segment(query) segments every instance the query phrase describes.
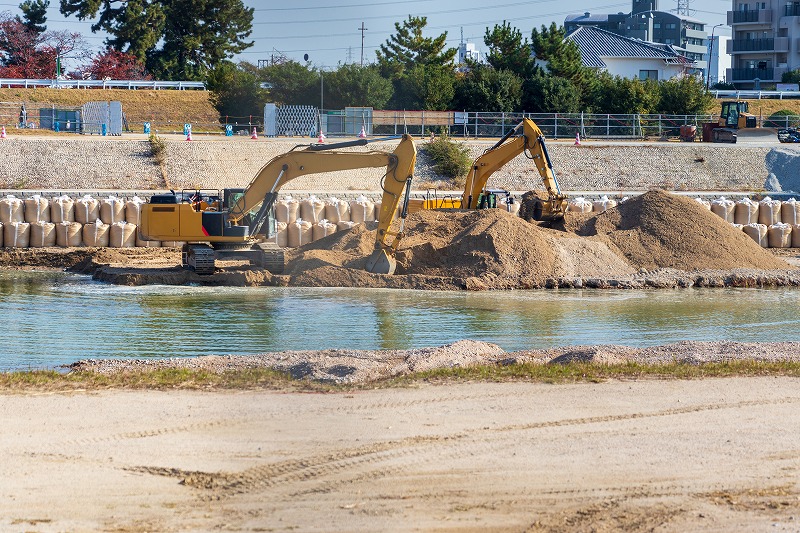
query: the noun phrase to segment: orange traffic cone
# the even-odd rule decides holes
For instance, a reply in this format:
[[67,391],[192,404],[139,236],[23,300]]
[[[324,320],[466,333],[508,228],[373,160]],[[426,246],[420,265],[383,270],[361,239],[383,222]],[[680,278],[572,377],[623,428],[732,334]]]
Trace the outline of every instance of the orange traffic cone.
[[192,137],[191,129],[189,129],[187,130],[186,141],[191,141],[193,140]]
[[0,131],[0,138],[5,139],[7,136],[5,127],[4,125]]
[[323,144],[325,141],[325,137],[323,132],[321,130],[320,132],[317,141],[319,144]]
[[574,145],[578,146],[582,145],[581,144],[579,133],[576,133],[576,137]]
[[358,136],[360,138],[366,138],[365,126],[364,128],[363,124],[360,132]]
[[253,127],[251,138],[252,139],[257,140],[258,138],[256,127]]

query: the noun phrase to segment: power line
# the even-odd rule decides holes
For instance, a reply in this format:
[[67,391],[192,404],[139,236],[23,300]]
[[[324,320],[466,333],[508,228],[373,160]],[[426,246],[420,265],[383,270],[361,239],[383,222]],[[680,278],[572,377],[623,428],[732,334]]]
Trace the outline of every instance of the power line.
[[[317,11],[323,9],[337,9],[359,7],[374,7],[374,3],[369,3],[365,4],[355,4],[333,5],[283,8],[255,8],[254,11],[288,11],[311,10]],[[398,1],[382,2],[381,6],[393,4],[401,4],[420,3],[431,2],[434,0],[400,0]],[[11,4],[0,4],[1,5],[13,5]]]

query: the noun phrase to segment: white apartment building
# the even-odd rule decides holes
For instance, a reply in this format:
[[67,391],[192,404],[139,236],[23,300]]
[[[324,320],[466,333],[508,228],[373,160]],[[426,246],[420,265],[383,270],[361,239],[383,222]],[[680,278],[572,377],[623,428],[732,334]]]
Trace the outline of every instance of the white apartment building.
[[727,69],[726,80],[735,84],[739,88],[746,89],[759,88],[763,83],[772,84],[781,82],[783,73],[800,68],[800,1],[772,0],[732,0],[732,11],[727,11],[727,21],[732,30],[732,38],[727,44],[727,51],[731,56],[731,68]]

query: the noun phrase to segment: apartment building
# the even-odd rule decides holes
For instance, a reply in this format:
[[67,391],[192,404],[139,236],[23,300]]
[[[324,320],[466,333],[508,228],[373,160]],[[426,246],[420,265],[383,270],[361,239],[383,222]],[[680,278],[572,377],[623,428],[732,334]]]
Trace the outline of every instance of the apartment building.
[[737,88],[748,89],[761,88],[762,84],[780,83],[783,73],[800,68],[800,1],[772,0],[755,1],[733,0],[732,11],[727,11],[727,22],[732,30],[732,38],[727,44],[727,51],[731,56],[731,67],[726,74],[727,81],[735,84]]

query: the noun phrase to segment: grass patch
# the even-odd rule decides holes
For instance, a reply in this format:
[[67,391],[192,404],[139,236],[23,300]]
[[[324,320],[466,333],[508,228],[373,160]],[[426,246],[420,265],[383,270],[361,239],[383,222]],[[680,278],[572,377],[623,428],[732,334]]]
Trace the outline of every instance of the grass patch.
[[508,365],[487,365],[462,368],[441,369],[369,383],[341,385],[294,379],[287,374],[264,368],[241,369],[217,373],[193,369],[174,368],[101,374],[93,372],[80,372],[62,373],[46,370],[0,373],[0,392],[21,392],[38,391],[65,392],[79,390],[122,389],[147,390],[267,390],[324,392],[412,386],[421,383],[509,382],[520,381],[552,384],[645,379],[693,379],[735,377],[780,376],[800,377],[800,362],[786,362],[730,361],[732,362],[698,364],[678,363],[647,365],[632,363],[609,365],[578,363],[544,365],[530,364]]
[[[210,131],[222,131],[222,127],[219,123],[219,114],[210,101],[211,91],[206,91],[95,89],[60,89],[38,88],[34,89],[12,88],[0,88],[0,102],[25,102],[30,119],[38,115],[38,108],[60,107],[78,107],[90,101],[120,101],[132,132],[142,133],[143,122],[151,122],[152,128],[165,131],[183,131],[183,123],[193,123],[193,132]],[[33,133],[40,135],[43,130],[36,129]]]
[[800,377],[800,362],[790,362],[732,361],[728,362],[699,364],[679,363],[648,365],[633,363],[607,365],[588,363],[551,364],[545,365],[529,364],[485,366],[440,369],[392,379],[392,384],[401,385],[416,381],[441,382],[453,381],[457,382],[478,381],[490,382],[527,381],[546,383],[598,382],[612,379],[698,379],[720,377],[777,376]]

